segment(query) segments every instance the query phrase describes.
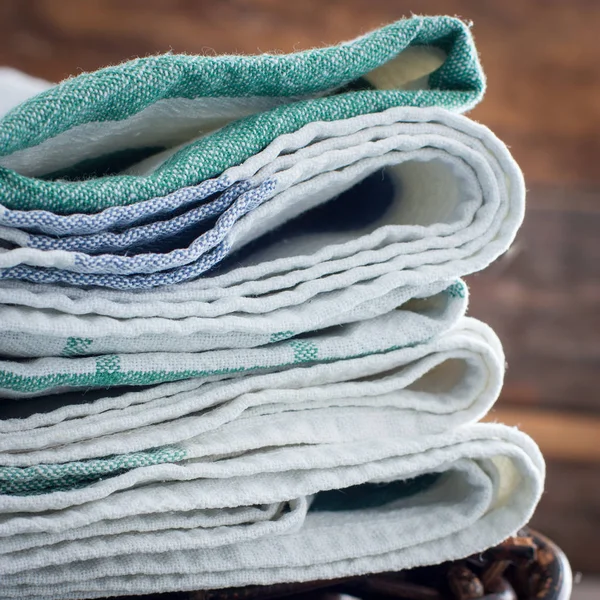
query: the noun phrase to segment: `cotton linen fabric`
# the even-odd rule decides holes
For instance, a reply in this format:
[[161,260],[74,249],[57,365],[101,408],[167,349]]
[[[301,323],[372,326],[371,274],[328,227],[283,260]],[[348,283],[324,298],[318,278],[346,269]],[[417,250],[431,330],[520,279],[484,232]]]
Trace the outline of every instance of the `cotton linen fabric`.
[[[480,269],[509,246],[523,217],[524,187],[520,171],[504,146],[487,129],[457,115],[440,110],[394,109],[382,113],[328,124],[317,122],[289,136],[282,136],[260,154],[223,175],[226,180],[236,182],[222,212],[213,227],[205,230],[187,246],[160,253],[143,252],[147,245],[194,225],[196,217],[186,213],[165,222],[155,222],[117,234],[108,233],[58,239],[38,236],[8,228],[0,229],[0,237],[20,247],[0,253],[0,277],[50,283],[62,282],[77,285],[100,285],[124,290],[176,283],[205,273],[231,253],[348,190],[368,176],[387,167],[404,191],[395,190],[390,207],[370,224],[344,235],[339,232],[305,239],[296,244],[300,254],[310,242],[311,259],[292,256],[295,239],[286,247],[287,261],[263,261],[263,277],[275,269],[293,271],[321,261],[323,274],[339,269],[337,261],[355,254],[355,267],[385,261],[396,270],[411,258],[410,268],[436,266],[438,253],[447,251],[444,272],[436,276],[447,279]],[[361,205],[351,208],[361,215]],[[190,212],[205,211],[206,205]]]
[[[193,381],[97,400],[97,406],[74,406],[25,420],[30,430],[20,428],[19,435],[2,434],[2,462],[40,465],[30,472],[29,485],[49,477],[52,465],[40,462],[51,457],[59,460],[54,478],[72,486],[36,494],[0,496],[0,535],[8,538],[0,555],[5,597],[39,594],[43,582],[50,597],[119,595],[138,590],[171,590],[176,576],[183,576],[181,590],[238,584],[301,580],[392,568],[403,568],[478,552],[510,532],[528,517],[541,492],[544,465],[535,446],[525,435],[498,425],[472,425],[493,404],[502,384],[503,358],[500,344],[488,327],[467,318],[432,342],[375,356],[209,383]],[[94,481],[74,478],[67,459],[91,457],[108,449],[137,451],[163,440],[177,441],[181,453],[169,464],[149,464]],[[390,500],[380,507],[310,511],[322,491],[377,482],[379,490],[394,481],[426,476],[441,473],[416,493]],[[17,425],[17,420],[3,423],[5,430]],[[333,536],[345,544],[324,542]],[[73,418],[79,425],[73,438]],[[78,467],[97,463],[83,460]]]
[[[199,352],[152,352],[150,346],[139,352],[85,356],[88,344],[81,338],[67,338],[63,356],[0,362],[0,389],[4,397],[19,397],[87,388],[146,385],[191,378],[250,373],[254,371],[281,368],[299,363],[336,360],[367,354],[379,353],[399,347],[421,343],[439,333],[457,318],[465,308],[463,285],[458,284],[430,302],[407,306],[404,310],[392,302],[390,311],[376,317],[346,323],[343,313],[330,315],[333,327],[314,332],[309,332],[300,339],[292,338],[293,331],[276,332],[268,336],[269,344],[245,349],[238,347],[226,348],[237,340],[234,334],[212,338],[202,329],[202,322],[188,326],[199,326],[199,335],[188,334],[191,340],[183,338],[182,344],[201,345]],[[256,337],[250,336],[251,346],[259,341]],[[137,343],[152,343],[150,338]],[[177,337],[171,342],[177,346]]]
[[526,524],[543,490],[544,462],[534,442],[513,428],[478,422],[493,406],[501,390],[505,366],[501,343],[487,325],[465,316],[469,295],[462,277],[483,269],[508,249],[524,216],[523,176],[504,145],[489,130],[459,114],[477,104],[486,86],[468,26],[448,17],[412,17],[339,45],[288,55],[205,57],[168,55],[135,60],[52,85],[0,70],[0,84],[9,87],[0,115],[0,599],[80,599],[325,579],[408,568],[462,558],[496,544]]
[[[484,415],[498,395],[503,375],[503,356],[499,342],[488,328],[476,321],[460,319],[453,328],[427,342],[391,350],[382,355],[368,351],[340,360],[324,359],[317,356],[296,366],[263,375],[251,374],[245,377],[224,378],[211,382],[201,379],[131,391],[123,390],[118,395],[105,397],[101,391],[92,403],[77,402],[43,414],[1,422],[0,453],[2,464],[28,467],[51,461],[58,464],[52,469],[0,469],[0,481],[9,486],[14,477],[24,483],[48,477],[47,487],[51,488],[56,475],[72,476],[65,462],[111,455],[110,465],[117,455],[185,442],[185,458],[239,452],[262,446],[301,443],[303,414],[322,425],[321,440],[323,444],[338,437],[364,436],[369,418],[378,425],[371,426],[372,433],[388,431],[407,436],[439,431]],[[220,428],[213,437],[219,448],[210,450],[208,431],[226,424],[246,411],[257,415],[260,437],[244,443],[248,421],[232,426],[241,428],[239,433],[224,433]],[[89,479],[95,474],[91,464],[79,465],[83,479]],[[365,416],[360,430],[352,425],[362,412]],[[340,426],[335,424],[340,408],[345,420]],[[370,376],[372,381],[343,384]],[[401,391],[407,386],[416,386],[418,391]],[[326,426],[330,409],[333,423]],[[391,415],[386,415],[385,407],[392,407]],[[270,442],[269,431],[277,437]],[[381,381],[376,378],[386,372]],[[79,425],[73,432],[73,422]]]
[[[119,550],[105,538],[83,544],[63,542],[61,547],[26,551],[26,558],[19,561],[19,553],[10,553],[3,563],[3,597],[75,598],[163,591],[173,589],[196,589],[336,577],[374,571],[386,571],[449,560],[484,549],[515,531],[529,516],[541,492],[544,465],[535,446],[525,435],[498,425],[474,425],[439,436],[415,438],[409,443],[393,440],[327,447],[326,452],[311,446],[224,461],[213,466],[199,463],[185,474],[203,476],[193,484],[187,481],[178,487],[163,483],[139,490],[137,494],[81,507],[67,515],[70,523],[88,521],[90,510],[108,506],[113,519],[125,507],[135,505],[139,511],[153,510],[176,496],[179,507],[188,503],[219,507],[252,505],[258,501],[285,502],[286,498],[375,481],[409,478],[419,473],[443,470],[446,475],[425,493],[375,509],[308,514],[299,530],[281,534],[250,540],[259,531],[243,530],[240,541],[220,546],[218,540],[198,542],[192,551],[185,548],[195,536],[186,536],[183,530],[172,539],[168,532],[163,541],[156,534],[151,537],[158,546],[143,545],[141,553],[136,550],[136,542],[116,534],[114,542],[126,544]],[[18,517],[6,521],[5,531],[12,531],[11,540],[19,540],[18,527],[34,529],[39,519]],[[268,472],[274,464],[287,467],[287,472]],[[163,542],[167,551],[151,552]],[[163,482],[168,471],[154,473]]]
[[[467,110],[481,98],[485,84],[469,30],[460,20],[444,17],[418,17],[402,20],[339,46],[286,55],[204,57],[169,55],[145,58],[74,77],[12,109],[0,122],[0,198],[8,209],[43,209],[62,214],[95,212],[102,208],[140,202],[206,180],[249,158],[280,135],[293,132],[312,121],[332,121],[383,110],[395,106],[441,106],[455,110]],[[138,156],[140,148],[171,148],[183,143],[183,147],[146,177],[119,176],[87,179],[76,184],[39,178],[53,173],[66,174],[71,167],[117,153]],[[426,64],[424,73],[417,58],[416,81],[423,78],[428,91],[409,89],[415,62],[411,53],[406,63],[402,51],[430,45],[445,57],[442,63]],[[344,86],[375,75],[374,83],[366,85],[372,89],[344,92]],[[218,130],[190,144],[190,131],[207,133]]]

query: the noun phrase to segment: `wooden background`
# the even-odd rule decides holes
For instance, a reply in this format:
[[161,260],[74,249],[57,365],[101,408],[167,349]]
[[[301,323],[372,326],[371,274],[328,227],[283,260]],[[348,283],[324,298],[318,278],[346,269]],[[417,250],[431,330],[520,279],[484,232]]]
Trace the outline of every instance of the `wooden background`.
[[533,522],[565,548],[576,570],[600,572],[600,309],[600,0],[52,0],[0,0],[0,62],[55,81],[68,76],[137,56],[166,51],[197,53],[252,53],[296,50],[336,43],[411,13],[457,15],[474,22],[474,33],[490,85],[485,100],[470,115],[493,129],[510,146],[528,181],[528,217],[513,249],[486,272],[468,278],[472,293],[471,314],[492,324],[505,344],[509,368],[503,396],[492,418],[520,425],[539,442],[548,460],[547,490]]

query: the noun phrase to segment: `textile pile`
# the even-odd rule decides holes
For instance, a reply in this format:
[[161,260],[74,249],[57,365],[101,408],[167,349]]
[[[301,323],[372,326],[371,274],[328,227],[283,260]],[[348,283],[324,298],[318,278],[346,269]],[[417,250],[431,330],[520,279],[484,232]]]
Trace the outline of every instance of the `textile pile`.
[[429,565],[467,556],[500,543],[527,522],[542,492],[545,465],[536,446],[525,434],[500,424],[477,422],[491,409],[502,388],[504,360],[501,344],[489,327],[465,315],[469,293],[461,277],[483,269],[508,249],[524,216],[523,176],[504,145],[488,129],[461,115],[483,96],[485,84],[468,26],[447,17],[412,17],[341,45],[288,55],[245,57],[156,56],[84,74],[39,91],[45,84],[8,71],[0,74],[7,112],[0,123],[0,599],[75,599],[322,580]]

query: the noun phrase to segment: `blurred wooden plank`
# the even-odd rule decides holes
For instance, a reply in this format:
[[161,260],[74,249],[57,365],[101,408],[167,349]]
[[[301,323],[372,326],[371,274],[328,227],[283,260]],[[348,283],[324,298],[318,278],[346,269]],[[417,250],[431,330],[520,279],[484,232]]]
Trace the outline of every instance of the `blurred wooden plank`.
[[566,185],[558,183],[549,183],[543,184],[526,182],[527,186],[527,212],[538,210],[550,210],[585,213],[593,212],[600,213],[600,185]]
[[585,412],[600,412],[598,389],[600,369],[600,212],[582,212],[558,210],[534,210],[528,212],[523,226],[512,249],[483,272],[467,278],[471,291],[469,313],[493,326],[503,343],[508,366],[501,402]]
[[257,53],[271,51],[291,51],[340,42],[412,13],[457,15],[474,22],[474,34],[488,76],[489,90],[484,102],[472,112],[473,117],[491,127],[512,149],[530,181],[567,184],[599,182],[600,130],[600,45],[597,38],[600,27],[600,3],[595,0],[522,0],[518,2],[467,0],[349,0],[285,2],[274,0],[233,0],[216,2],[205,0],[1,0],[0,5],[0,62],[54,80],[137,56],[166,51],[201,53]]
[[597,465],[600,476],[600,417],[574,415],[566,412],[525,409],[514,407],[507,407],[502,406],[494,408],[484,420],[490,422],[501,422],[505,424],[518,427],[533,438],[539,446],[546,459],[563,461],[573,461],[585,464]]

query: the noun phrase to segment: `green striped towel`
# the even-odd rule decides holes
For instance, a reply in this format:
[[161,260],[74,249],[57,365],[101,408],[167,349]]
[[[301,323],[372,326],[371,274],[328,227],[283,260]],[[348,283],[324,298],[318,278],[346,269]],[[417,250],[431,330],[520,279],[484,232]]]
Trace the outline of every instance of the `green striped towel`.
[[[280,135],[295,131],[310,122],[339,120],[403,105],[424,107],[439,106],[461,112],[475,105],[484,93],[484,80],[468,27],[461,20],[445,17],[415,17],[400,21],[338,46],[285,55],[263,55],[254,57],[165,55],[143,58],[72,78],[14,108],[0,122],[0,198],[7,209],[46,209],[57,213],[94,212],[109,206],[133,204],[198,183],[248,159]],[[168,151],[134,175],[121,173],[126,166],[162,150]]]

